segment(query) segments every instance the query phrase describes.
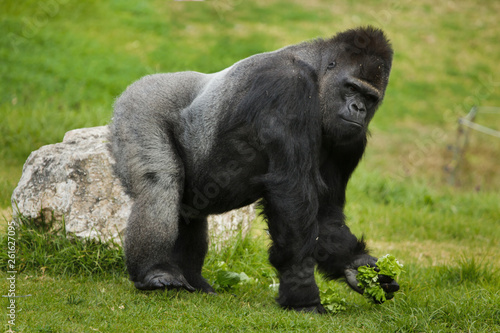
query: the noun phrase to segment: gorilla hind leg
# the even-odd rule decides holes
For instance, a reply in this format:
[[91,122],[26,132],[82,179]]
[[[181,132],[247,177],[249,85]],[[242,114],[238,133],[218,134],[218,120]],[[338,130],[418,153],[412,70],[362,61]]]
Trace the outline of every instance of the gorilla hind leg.
[[122,140],[115,139],[113,151],[118,164],[121,168],[118,173],[133,199],[133,205],[126,229],[125,240],[125,249],[126,263],[130,278],[138,289],[184,288],[190,291],[196,290],[184,277],[173,256],[173,249],[179,234],[179,222],[181,198],[184,185],[184,169],[171,135],[165,132],[158,131],[154,132],[151,128],[144,128],[142,133],[162,133],[158,135],[150,135],[147,139],[130,130],[126,127],[114,126],[124,132],[118,132],[116,136]]
[[208,224],[206,218],[193,219],[181,218],[179,224],[179,235],[174,246],[173,254],[178,267],[180,268],[183,275],[187,280],[189,284],[197,290],[208,293],[216,293],[211,285],[203,278],[201,273],[209,243],[207,229]]
[[155,197],[148,195],[143,195],[135,200],[126,230],[125,247],[126,263],[130,278],[138,289],[144,290],[182,288],[191,291],[195,291],[194,287],[188,282],[177,265],[172,251],[176,240],[178,236],[177,215],[168,204],[161,203],[162,196]]

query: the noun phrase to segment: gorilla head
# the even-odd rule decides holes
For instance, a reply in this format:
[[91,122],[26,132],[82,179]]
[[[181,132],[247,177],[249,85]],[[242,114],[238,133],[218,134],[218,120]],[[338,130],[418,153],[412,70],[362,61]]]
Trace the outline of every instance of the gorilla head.
[[[345,278],[352,288],[359,292],[356,279],[357,266],[376,265],[376,259],[368,254],[363,241],[356,238],[346,225],[343,211],[347,182],[365,151],[367,126],[384,97],[392,61],[392,48],[382,31],[368,27],[343,32],[330,39],[297,44],[272,52],[251,56],[218,73],[208,74],[189,72],[150,75],[132,84],[116,101],[114,118],[111,128],[110,149],[116,160],[115,171],[134,202],[126,230],[125,247],[127,266],[131,279],[138,289],[181,288],[212,293],[213,289],[200,274],[208,245],[206,216],[244,206],[260,199],[273,243],[269,251],[270,262],[277,269],[280,279],[278,303],[285,308],[318,312],[324,312],[314,278],[315,266],[329,279]],[[383,286],[387,292],[393,292],[399,288],[395,281],[387,281]]]
[[371,28],[351,30],[338,34],[326,43],[333,46],[333,51],[330,56],[321,85],[321,108],[323,117],[322,121],[326,135],[339,144],[343,144],[359,139],[365,135],[369,123],[383,99],[388,82],[392,59],[392,50],[382,31]]

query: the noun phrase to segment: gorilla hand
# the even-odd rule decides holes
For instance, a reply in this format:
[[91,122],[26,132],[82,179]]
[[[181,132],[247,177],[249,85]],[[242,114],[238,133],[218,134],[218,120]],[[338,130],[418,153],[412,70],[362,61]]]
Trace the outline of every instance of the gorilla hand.
[[394,292],[397,292],[400,288],[398,283],[389,276],[385,275],[378,275],[378,279],[381,287],[383,289],[386,294],[386,299],[389,300],[393,298],[394,296]]
[[364,292],[358,285],[359,283],[356,277],[358,273],[358,267],[367,265],[372,267],[376,267],[377,258],[371,256],[366,254],[360,256],[351,263],[344,271],[345,276],[348,284],[352,289],[361,294]]
[[[366,254],[359,257],[350,264],[344,271],[345,276],[348,284],[352,289],[361,294],[365,291],[358,286],[359,283],[357,279],[358,267],[367,265],[375,268],[376,271],[379,271],[376,264],[378,258],[376,258]],[[378,275],[378,279],[380,286],[384,291],[388,300],[393,298],[393,293],[399,290],[399,284],[389,276],[385,275]],[[380,302],[375,300],[376,303],[382,303]]]

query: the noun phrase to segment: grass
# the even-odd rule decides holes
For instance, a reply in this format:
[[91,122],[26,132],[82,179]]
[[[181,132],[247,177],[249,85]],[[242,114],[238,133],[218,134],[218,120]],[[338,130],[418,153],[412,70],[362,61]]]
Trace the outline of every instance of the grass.
[[[334,316],[316,316],[282,311],[273,304],[270,292],[261,290],[265,285],[243,287],[230,293],[213,296],[173,292],[169,293],[153,292],[148,294],[131,291],[129,283],[123,279],[96,281],[85,279],[40,278],[25,277],[34,286],[29,289],[35,295],[23,300],[23,316],[30,317],[30,323],[19,324],[19,330],[34,332],[88,332],[92,331],[109,332],[185,332],[208,331],[218,332],[269,331],[288,332],[292,331],[339,332],[438,332],[493,332],[498,329],[496,318],[499,313],[495,307],[498,297],[491,297],[492,291],[463,285],[443,288],[433,286],[431,280],[426,286],[418,286],[420,291],[430,295],[422,299],[405,295],[387,305],[377,306],[360,302],[354,303],[352,295],[345,295],[348,300],[347,310]],[[46,288],[54,292],[50,295],[45,292]],[[454,297],[448,297],[450,290],[454,293]],[[263,298],[257,303],[256,298]]]
[[[69,238],[60,230],[49,229],[50,223],[34,225],[32,221],[21,219],[17,233],[17,261],[20,272],[17,276],[16,295],[32,295],[16,299],[19,309],[15,329],[19,331],[40,332],[76,332],[99,331],[103,332],[188,331],[256,331],[381,332],[493,332],[500,329],[498,304],[500,300],[499,288],[500,283],[498,262],[479,258],[467,246],[474,247],[474,235],[463,235],[460,243],[465,244],[460,251],[445,255],[441,263],[419,261],[414,249],[394,242],[390,252],[405,260],[405,271],[399,279],[402,289],[393,300],[380,305],[375,305],[350,290],[344,284],[319,280],[321,290],[333,289],[344,302],[345,309],[334,315],[317,316],[281,310],[274,302],[275,290],[269,287],[276,281],[276,275],[267,261],[267,235],[262,232],[263,222],[256,222],[249,237],[237,239],[220,252],[210,251],[204,269],[204,275],[215,286],[219,269],[245,273],[250,279],[230,288],[218,287],[218,296],[172,291],[142,292],[134,289],[124,270],[122,249],[112,244]],[[436,259],[442,244],[438,240],[426,245]],[[416,227],[397,221],[394,227],[411,231]],[[7,278],[5,252],[3,250],[1,278]],[[484,245],[484,251],[491,251],[491,259],[498,244]],[[381,255],[387,248],[381,249],[375,242],[374,253]],[[378,207],[378,203],[367,199],[368,207]],[[490,242],[498,242],[497,235],[490,235]],[[428,224],[437,225],[436,219],[432,219]],[[390,203],[386,210],[393,211]],[[2,246],[6,245],[4,236]]]
[[[111,119],[113,101],[127,85],[145,74],[185,70],[216,72],[247,56],[316,37],[327,37],[340,30],[368,23],[384,29],[392,41],[396,54],[385,102],[373,120],[368,150],[348,189],[346,211],[350,228],[358,235],[364,234],[374,255],[390,253],[406,265],[400,280],[402,291],[391,301],[376,307],[341,284],[320,282],[321,290],[333,289],[346,303],[346,310],[333,315],[319,316],[282,311],[274,302],[275,292],[270,286],[277,278],[267,259],[268,240],[262,223],[255,224],[249,237],[238,240],[221,252],[211,251],[206,261],[204,275],[214,284],[221,268],[238,273],[243,272],[251,279],[227,290],[222,288],[217,297],[181,292],[138,292],[126,278],[120,247],[113,244],[70,239],[56,230],[46,231],[24,219],[18,234],[16,295],[32,295],[17,299],[16,332],[266,331],[405,332],[500,332],[498,251],[500,235],[498,140],[472,131],[469,148],[458,174],[458,187],[448,187],[445,167],[453,159],[448,147],[455,143],[458,117],[465,116],[474,104],[500,106],[499,79],[500,30],[498,18],[499,1],[468,1],[438,2],[429,0],[388,2],[382,5],[379,1],[285,1],[281,0],[180,2],[168,1],[23,1],[3,1],[0,5],[0,77],[0,206],[2,214],[9,215],[10,196],[20,177],[23,164],[30,152],[41,146],[61,141],[65,132],[75,128],[104,125]],[[500,116],[480,115],[478,122],[500,130]],[[2,249],[0,278],[6,282],[7,251]],[[2,298],[2,306],[7,306],[7,298]]]
[[[125,271],[123,251],[120,245],[114,241],[104,242],[98,239],[90,239],[83,241],[66,236],[64,227],[56,227],[54,221],[36,221],[23,217],[16,217],[16,224],[22,226],[18,229],[16,238],[17,259],[16,264],[17,270],[24,271],[24,270],[33,271],[40,270],[44,273],[75,275],[85,274],[90,275],[105,275],[113,272],[124,275]],[[7,265],[8,259],[7,251],[3,251],[0,255],[2,262],[0,266],[3,270],[9,270]],[[9,240],[4,237],[4,241]]]

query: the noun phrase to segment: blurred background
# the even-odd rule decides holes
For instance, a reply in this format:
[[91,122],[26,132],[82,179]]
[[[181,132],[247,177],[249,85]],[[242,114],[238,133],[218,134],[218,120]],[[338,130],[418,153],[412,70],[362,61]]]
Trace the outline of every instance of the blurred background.
[[[378,197],[387,192],[408,190],[406,186],[432,189],[438,193],[475,192],[499,193],[500,177],[500,138],[474,131],[469,132],[465,154],[458,160],[453,152],[457,142],[458,119],[465,116],[474,105],[500,107],[500,3],[496,1],[362,1],[284,1],[280,0],[146,1],[109,0],[101,1],[50,0],[46,1],[1,1],[0,6],[0,206],[4,211],[10,204],[10,196],[20,177],[23,164],[30,153],[43,145],[60,142],[65,132],[73,129],[107,124],[111,120],[113,100],[132,82],[150,73],[191,70],[209,73],[219,71],[248,56],[319,37],[328,37],[339,31],[361,25],[372,25],[384,29],[392,42],[395,52],[392,74],[385,101],[371,124],[372,136],[364,159],[354,178],[360,183],[373,185],[360,189]],[[500,131],[500,114],[480,114],[475,121]]]

